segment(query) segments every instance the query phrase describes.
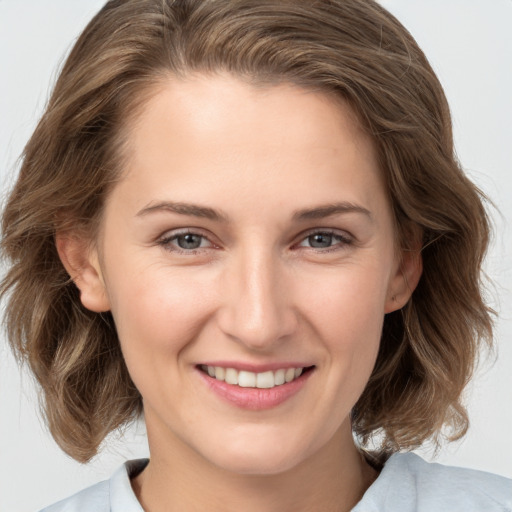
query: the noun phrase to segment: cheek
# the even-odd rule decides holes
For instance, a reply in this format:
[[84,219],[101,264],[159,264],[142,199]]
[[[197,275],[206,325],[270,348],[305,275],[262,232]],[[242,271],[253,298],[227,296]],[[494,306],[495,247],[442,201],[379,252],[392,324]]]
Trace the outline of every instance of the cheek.
[[[108,286],[112,312],[125,358],[131,371],[143,366],[139,363],[144,360],[154,370],[162,359],[175,357],[197,334],[207,320],[212,309],[211,284],[200,272],[193,273],[170,269],[156,263],[149,266],[138,260],[126,261],[119,260],[113,272],[109,275]],[[122,269],[131,269],[125,274]]]
[[317,339],[323,344],[330,369],[329,376],[334,399],[348,403],[355,402],[363,390],[372,372],[379,348],[384,317],[384,307],[387,289],[385,275],[377,266],[366,266],[341,269],[328,281],[328,285],[320,289],[302,281],[306,320],[313,330]]
[[372,339],[379,338],[383,319],[387,290],[387,282],[386,273],[377,266],[358,266],[354,265],[335,270],[323,280],[325,284],[320,286],[314,275],[303,277],[298,285],[302,297],[303,309],[310,322],[323,332],[325,337],[330,340],[337,340],[336,345],[343,347],[362,339],[366,339],[369,334],[373,333]]

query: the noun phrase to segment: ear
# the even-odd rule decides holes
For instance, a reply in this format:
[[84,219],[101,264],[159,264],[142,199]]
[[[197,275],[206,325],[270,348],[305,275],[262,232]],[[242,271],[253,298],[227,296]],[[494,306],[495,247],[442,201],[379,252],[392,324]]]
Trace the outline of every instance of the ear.
[[398,260],[397,269],[389,284],[388,289],[387,298],[385,306],[385,313],[389,313],[401,309],[408,302],[420,279],[423,268],[420,243],[416,248],[401,250]]
[[72,233],[67,232],[63,233],[58,232],[55,239],[57,250],[62,263],[66,270],[77,287],[80,291],[80,298],[84,307],[94,312],[104,312],[110,310],[110,306],[100,265],[97,250],[90,247],[89,240],[82,236]]

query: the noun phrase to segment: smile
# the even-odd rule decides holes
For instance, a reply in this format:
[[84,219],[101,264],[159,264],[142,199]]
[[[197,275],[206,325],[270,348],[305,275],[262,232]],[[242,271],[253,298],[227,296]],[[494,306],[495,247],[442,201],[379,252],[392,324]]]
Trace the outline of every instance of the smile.
[[[222,366],[218,365],[198,364],[195,369],[208,389],[223,400],[238,408],[256,411],[270,409],[288,401],[304,387],[314,373],[315,366],[298,366],[279,368],[261,368],[262,371],[250,371],[249,365],[240,365],[238,369],[232,367],[227,364]],[[247,366],[240,370],[240,366]]]
[[310,369],[301,367],[295,368],[279,369],[275,371],[267,371],[258,373],[242,370],[238,370],[234,368],[228,368],[217,366],[201,365],[200,369],[205,373],[219,381],[245,388],[250,388],[269,389],[289,383],[301,376],[304,371]]

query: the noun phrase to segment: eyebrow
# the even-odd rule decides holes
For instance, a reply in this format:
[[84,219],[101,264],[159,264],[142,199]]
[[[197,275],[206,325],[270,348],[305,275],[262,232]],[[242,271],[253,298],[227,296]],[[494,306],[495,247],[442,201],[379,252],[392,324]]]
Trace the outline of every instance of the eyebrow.
[[[225,223],[229,222],[229,217],[224,213],[209,207],[201,206],[189,203],[166,201],[162,201],[154,204],[150,204],[138,212],[135,216],[144,216],[153,213],[166,211],[183,215],[205,218],[214,221]],[[373,220],[371,212],[367,209],[359,205],[348,202],[340,202],[316,207],[297,210],[293,213],[292,218],[294,222],[309,220],[321,219],[339,214],[356,213],[362,214]]]
[[182,215],[193,216],[225,223],[228,221],[228,216],[212,208],[188,203],[167,201],[162,201],[157,203],[148,205],[137,213],[136,216],[144,216],[151,213],[166,211]]
[[294,221],[298,221],[320,219],[339,214],[356,213],[362,214],[366,216],[371,220],[373,220],[372,214],[368,209],[356,204],[348,202],[340,202],[311,208],[303,209],[295,211],[292,217]]

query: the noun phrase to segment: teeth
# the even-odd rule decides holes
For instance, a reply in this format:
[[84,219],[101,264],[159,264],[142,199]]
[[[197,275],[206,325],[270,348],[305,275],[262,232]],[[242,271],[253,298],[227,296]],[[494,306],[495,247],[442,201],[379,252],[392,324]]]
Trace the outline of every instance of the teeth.
[[285,373],[285,380],[287,383],[292,381],[295,377],[295,369],[291,368],[289,369],[287,369]]
[[[221,367],[215,367],[215,378],[219,380],[225,380],[225,368]],[[210,366],[209,368],[211,368]],[[208,372],[209,374],[209,371]]]
[[256,387],[259,388],[271,388],[275,386],[275,379],[274,372],[270,371],[265,372],[256,374]]
[[256,387],[256,374],[252,372],[244,371],[240,371],[238,374],[238,385],[241,387]]
[[[235,369],[231,368],[227,368],[225,372],[225,382],[229,384],[236,385],[238,384],[238,373]],[[212,367],[207,367],[210,368]]]
[[274,381],[275,385],[281,385],[285,383],[285,370],[283,369],[279,369],[281,370],[277,370],[274,375]]
[[269,371],[257,373],[246,371],[239,371],[233,368],[216,367],[202,365],[202,370],[206,372],[209,376],[232,385],[237,385],[241,387],[247,387],[265,389],[269,389],[292,381],[300,376],[303,372],[304,368],[296,368],[280,369],[276,371]]

